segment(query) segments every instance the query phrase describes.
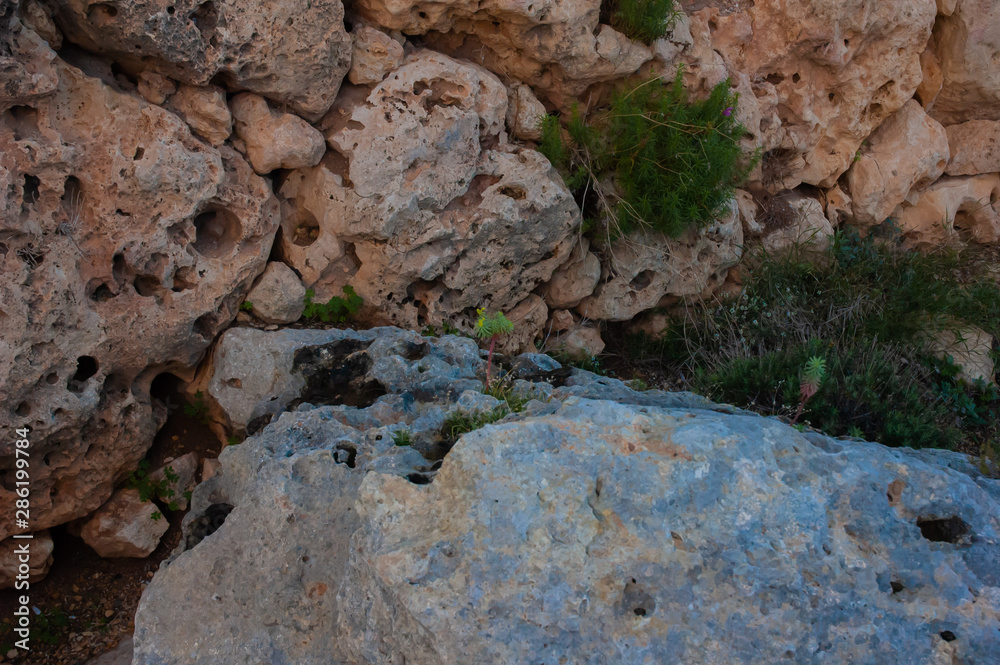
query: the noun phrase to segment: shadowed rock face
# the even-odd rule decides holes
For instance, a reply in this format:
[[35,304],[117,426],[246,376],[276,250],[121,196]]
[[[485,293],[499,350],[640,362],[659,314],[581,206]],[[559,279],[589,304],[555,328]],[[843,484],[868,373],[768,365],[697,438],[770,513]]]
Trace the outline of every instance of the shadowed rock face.
[[[407,352],[417,336],[383,328],[368,348],[382,349],[371,376],[395,366],[391,391],[364,409],[345,406],[299,407],[221,456],[222,472],[195,490],[188,532],[213,521],[215,530],[161,568],[143,597],[136,620],[136,665],[208,663],[562,663],[726,662],[887,663],[988,662],[1000,647],[1000,483],[981,477],[967,458],[956,453],[889,449],[873,443],[836,440],[682,394],[632,391],[617,381],[574,370],[561,387],[519,382],[516,390],[551,399],[531,401],[525,411],[462,436],[435,470],[410,446],[394,446],[393,433],[405,426],[416,443],[430,437],[446,413],[490,408],[489,397],[469,391],[458,400],[414,390],[416,386],[477,365],[457,350],[473,343],[455,338],[430,339],[424,355]],[[553,363],[526,356],[518,363],[551,370]]]

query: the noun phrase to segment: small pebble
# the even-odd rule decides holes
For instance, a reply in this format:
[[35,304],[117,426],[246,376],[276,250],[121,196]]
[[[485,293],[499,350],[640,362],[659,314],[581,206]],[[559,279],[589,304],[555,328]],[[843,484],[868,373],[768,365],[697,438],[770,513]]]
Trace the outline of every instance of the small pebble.
[[105,617],[108,618],[112,617],[114,615],[114,611],[110,610],[106,610],[104,614]]

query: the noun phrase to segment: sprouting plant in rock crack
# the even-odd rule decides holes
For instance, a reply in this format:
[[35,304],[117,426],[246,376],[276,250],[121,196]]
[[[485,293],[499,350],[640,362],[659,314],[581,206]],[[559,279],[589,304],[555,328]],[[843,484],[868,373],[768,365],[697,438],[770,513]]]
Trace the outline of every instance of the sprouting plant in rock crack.
[[747,132],[737,118],[738,95],[732,92],[729,81],[720,82],[704,100],[692,101],[683,85],[682,73],[679,69],[672,83],[656,77],[613,94],[609,107],[585,119],[578,108],[574,108],[565,122],[565,133],[558,120],[550,116],[542,122],[542,139],[538,148],[558,169],[583,210],[587,225],[613,239],[643,228],[676,237],[689,228],[700,228],[718,217],[733,198],[735,187],[747,177],[757,161],[757,155],[744,155],[740,142]]
[[503,336],[511,333],[514,329],[513,323],[501,312],[496,312],[488,315],[484,309],[478,309],[475,327],[475,333],[478,338],[489,340],[489,349],[486,376],[486,384],[488,389],[491,383],[491,373],[493,357],[497,341]]
[[609,24],[630,38],[649,44],[661,37],[670,29],[678,13],[674,8],[674,0],[606,0]]
[[246,312],[253,312],[253,304],[249,301],[244,301],[240,306],[240,310]]
[[800,416],[805,405],[818,391],[826,374],[826,360],[820,357],[814,356],[808,359],[803,368],[800,380],[800,400],[798,408],[791,422],[795,424]]
[[349,284],[342,288],[345,297],[333,296],[325,303],[317,303],[313,301],[316,292],[312,289],[308,289],[305,294],[303,316],[307,320],[319,320],[325,323],[345,323],[359,311],[364,301]]
[[202,424],[207,425],[211,420],[209,415],[208,406],[205,400],[204,392],[198,390],[193,397],[192,401],[185,403],[183,408],[185,415],[195,419]]
[[392,438],[394,445],[400,447],[411,446],[413,442],[411,433],[409,429],[401,429],[396,431],[392,434]]

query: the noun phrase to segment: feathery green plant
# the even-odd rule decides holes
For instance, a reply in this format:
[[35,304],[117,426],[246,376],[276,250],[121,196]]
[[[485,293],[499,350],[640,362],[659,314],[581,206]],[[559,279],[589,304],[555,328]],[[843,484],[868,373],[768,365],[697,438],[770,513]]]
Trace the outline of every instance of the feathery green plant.
[[514,328],[513,323],[501,312],[496,312],[492,314],[487,314],[484,309],[477,309],[478,318],[475,327],[475,333],[477,337],[489,340],[489,351],[486,378],[486,386],[488,390],[491,383],[491,368],[496,342],[503,336],[512,332]]
[[729,80],[719,83],[705,100],[693,101],[688,97],[680,68],[671,84],[655,78],[614,94],[608,109],[585,121],[577,108],[573,108],[564,134],[551,115],[541,122],[542,138],[538,148],[557,168],[587,214],[592,210],[596,198],[610,236],[623,236],[640,228],[653,229],[675,238],[689,228],[704,226],[717,217],[732,198],[736,186],[744,180],[757,161],[757,155],[745,156],[739,143],[746,131],[735,115],[739,96],[732,92]]
[[314,303],[315,291],[311,289],[306,290],[304,302],[303,318],[310,320],[318,319],[325,323],[344,323],[358,312],[363,304],[363,300],[349,284],[342,289],[345,297],[334,296],[326,303]]
[[673,0],[611,0],[610,5],[609,17],[610,25],[630,38],[649,44],[661,37],[671,28],[676,15]]

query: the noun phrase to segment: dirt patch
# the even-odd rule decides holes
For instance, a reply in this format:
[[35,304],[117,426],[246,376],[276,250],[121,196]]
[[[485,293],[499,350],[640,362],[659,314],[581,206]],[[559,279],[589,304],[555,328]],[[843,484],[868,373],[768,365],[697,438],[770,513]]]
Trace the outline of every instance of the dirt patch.
[[[0,661],[37,665],[77,665],[108,651],[132,634],[134,614],[143,590],[161,563],[178,544],[181,534],[180,524],[186,511],[164,511],[170,526],[154,553],[145,559],[103,559],[80,539],[70,534],[64,525],[52,529],[54,544],[54,562],[48,576],[25,591],[0,590]],[[222,446],[207,427],[178,408],[157,435],[147,457],[151,468],[158,468],[167,460],[194,451],[200,458],[217,457]],[[26,593],[30,596],[33,612],[29,652],[21,652],[11,660],[6,659],[7,652],[13,648],[12,617],[17,605],[17,597]]]

